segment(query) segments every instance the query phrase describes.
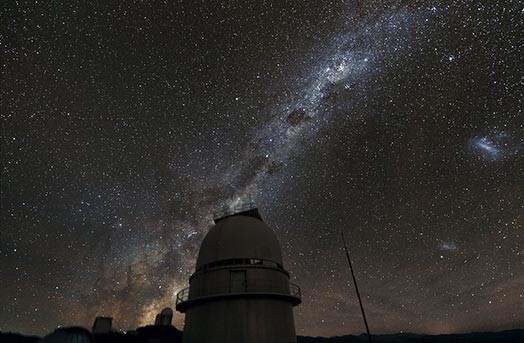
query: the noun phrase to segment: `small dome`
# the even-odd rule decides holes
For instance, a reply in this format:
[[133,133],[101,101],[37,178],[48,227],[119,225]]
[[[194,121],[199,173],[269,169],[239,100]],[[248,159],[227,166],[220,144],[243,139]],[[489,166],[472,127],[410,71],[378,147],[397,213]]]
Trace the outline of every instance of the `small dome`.
[[173,312],[171,308],[167,307],[162,310],[156,317],[155,324],[155,326],[171,326],[172,322]]
[[160,314],[164,316],[173,316],[173,310],[169,307],[167,307],[163,309]]
[[209,263],[217,261],[229,259],[246,258],[269,260],[277,263],[282,264],[282,257],[280,245],[275,234],[263,221],[249,216],[239,215],[234,215],[220,220],[207,234],[201,245],[196,267],[197,269]]

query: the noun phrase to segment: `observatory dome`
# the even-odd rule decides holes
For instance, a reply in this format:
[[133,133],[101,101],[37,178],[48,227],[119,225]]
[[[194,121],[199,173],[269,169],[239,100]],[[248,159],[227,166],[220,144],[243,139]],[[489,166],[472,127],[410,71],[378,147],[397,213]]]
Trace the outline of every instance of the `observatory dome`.
[[169,317],[170,315],[172,318],[173,314],[173,310],[169,307],[167,307],[163,309],[160,314],[163,316]]
[[210,263],[223,260],[248,258],[272,261],[282,266],[282,256],[280,245],[274,232],[263,221],[250,216],[239,215],[237,216],[229,216],[219,221],[207,234],[202,243],[197,262],[196,270]]

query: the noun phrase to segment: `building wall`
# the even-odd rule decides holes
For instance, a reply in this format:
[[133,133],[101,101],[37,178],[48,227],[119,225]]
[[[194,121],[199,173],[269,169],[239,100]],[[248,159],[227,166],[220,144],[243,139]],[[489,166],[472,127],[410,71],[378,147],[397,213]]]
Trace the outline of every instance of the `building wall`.
[[229,298],[227,299],[218,299],[211,302],[196,304],[189,309],[186,314],[183,338],[183,343],[296,343],[296,340],[292,307],[288,302],[269,298]]

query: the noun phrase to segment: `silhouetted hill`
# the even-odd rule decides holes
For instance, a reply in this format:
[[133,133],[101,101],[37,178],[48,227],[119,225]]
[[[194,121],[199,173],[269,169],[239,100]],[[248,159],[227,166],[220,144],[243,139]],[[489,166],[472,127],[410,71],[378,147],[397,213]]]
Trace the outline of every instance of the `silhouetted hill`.
[[0,332],[0,343],[37,343],[40,339],[40,337],[34,336],[27,336],[16,333],[10,333],[12,332],[4,333]]
[[[85,329],[83,329],[94,343],[178,343],[182,341],[182,332],[173,326],[147,326],[140,327],[133,331],[128,331],[127,333],[113,332],[106,334],[91,334]],[[49,340],[49,335],[41,342],[42,338],[34,336],[27,336],[15,333],[0,333],[0,343],[45,343],[46,340],[53,342],[63,342],[80,343],[85,341],[73,335],[69,337],[62,335]],[[57,330],[69,330],[67,328]]]
[[[524,330],[507,330],[509,331],[494,332],[459,334],[435,335],[423,335],[407,333],[400,334],[378,335],[373,336],[373,343],[524,343]],[[94,336],[96,342],[109,343],[117,342],[122,343],[165,342],[170,340],[175,342],[181,340],[181,332],[174,328],[161,333],[154,331],[150,328],[142,329],[136,331],[143,331],[126,335],[119,333],[101,336],[97,335]],[[297,343],[368,343],[367,335],[354,336],[350,335],[326,338],[322,337],[311,337],[297,336]],[[35,336],[27,336],[15,333],[0,333],[0,343],[38,343],[40,338]]]
[[[500,343],[524,343],[524,330],[507,330],[509,331],[494,332],[459,334],[433,335],[423,335],[407,333],[400,334],[378,335],[373,336],[373,343],[491,343],[495,342]],[[297,336],[297,343],[368,343],[367,335],[353,336],[355,335],[348,335],[344,336],[327,338],[321,337],[311,337]]]

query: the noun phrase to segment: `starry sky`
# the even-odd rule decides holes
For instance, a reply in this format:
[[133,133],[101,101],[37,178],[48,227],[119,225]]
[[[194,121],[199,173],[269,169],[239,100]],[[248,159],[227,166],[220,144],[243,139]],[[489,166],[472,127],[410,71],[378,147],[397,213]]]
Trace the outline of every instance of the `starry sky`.
[[[43,335],[59,325],[82,325],[90,327],[96,315],[113,315],[115,328],[128,329],[152,322],[159,309],[174,305],[175,293],[188,285],[200,243],[218,211],[254,201],[282,244],[285,267],[302,290],[304,302],[294,310],[297,334],[327,336],[362,333],[364,328],[339,235],[345,232],[372,332],[446,333],[524,328],[524,167],[523,64],[524,3],[515,0],[487,1],[193,1],[4,1],[1,10],[1,122],[0,330]],[[176,314],[174,323],[181,329],[184,316]]]

